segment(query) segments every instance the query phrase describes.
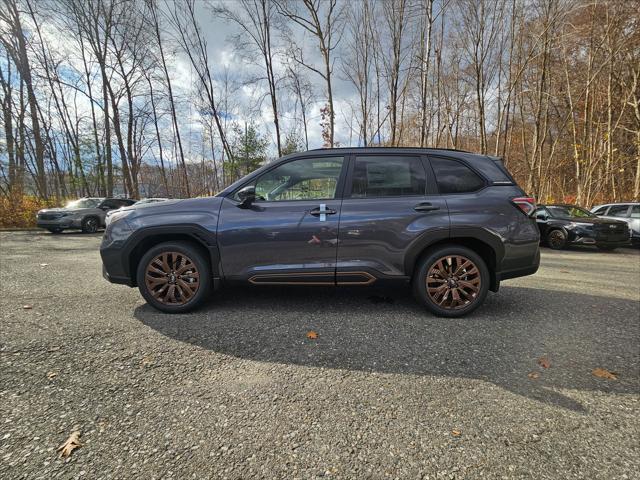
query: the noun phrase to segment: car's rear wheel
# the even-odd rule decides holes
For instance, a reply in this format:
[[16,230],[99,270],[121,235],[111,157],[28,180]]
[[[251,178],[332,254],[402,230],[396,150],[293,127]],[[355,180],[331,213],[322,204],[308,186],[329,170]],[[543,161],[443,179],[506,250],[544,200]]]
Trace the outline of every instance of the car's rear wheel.
[[430,311],[439,316],[446,317],[460,317],[473,311],[481,305],[486,297],[490,281],[490,274],[485,262],[478,254],[465,247],[452,245],[438,248],[431,251],[419,261],[413,280],[414,294]]
[[547,244],[551,249],[560,250],[566,247],[567,241],[567,237],[566,233],[562,230],[558,229],[555,229],[550,231],[547,235],[546,240]]
[[158,245],[149,250],[139,262],[137,272],[137,281],[140,292],[150,305],[161,311],[169,313],[180,313],[189,311],[201,305],[206,299],[211,288],[211,276],[209,263],[202,252],[195,245],[185,242],[166,242]]
[[82,221],[81,228],[83,233],[95,233],[98,231],[99,225],[99,219],[96,217],[87,217]]

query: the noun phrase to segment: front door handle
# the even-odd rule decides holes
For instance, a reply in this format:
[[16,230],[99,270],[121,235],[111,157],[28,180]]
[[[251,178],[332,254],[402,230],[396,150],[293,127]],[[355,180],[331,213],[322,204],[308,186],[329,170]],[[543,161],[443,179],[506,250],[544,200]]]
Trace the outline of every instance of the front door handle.
[[331,215],[338,213],[336,212],[338,211],[328,208],[327,208],[325,204],[321,204],[321,206],[315,208],[309,211],[309,214],[314,216]]
[[414,210],[420,212],[425,212],[438,210],[441,208],[438,206],[433,205],[429,202],[422,202],[414,206]]

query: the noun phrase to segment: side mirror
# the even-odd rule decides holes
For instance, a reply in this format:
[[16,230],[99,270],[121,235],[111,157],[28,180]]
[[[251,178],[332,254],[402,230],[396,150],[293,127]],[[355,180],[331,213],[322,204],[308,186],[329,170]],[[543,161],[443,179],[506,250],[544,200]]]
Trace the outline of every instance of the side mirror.
[[237,197],[240,201],[239,208],[249,208],[256,199],[255,186],[251,185],[243,188],[237,192]]

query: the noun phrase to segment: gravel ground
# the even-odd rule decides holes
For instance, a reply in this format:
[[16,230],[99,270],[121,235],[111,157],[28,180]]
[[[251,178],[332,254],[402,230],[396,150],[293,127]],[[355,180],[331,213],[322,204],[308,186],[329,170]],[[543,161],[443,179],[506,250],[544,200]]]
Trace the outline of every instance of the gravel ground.
[[[639,365],[640,325],[640,250],[627,250],[605,253],[585,249],[562,252],[543,250],[542,267],[535,276],[504,282],[499,294],[490,294],[484,306],[468,319],[438,320],[421,309],[404,289],[230,289],[219,291],[207,307],[193,314],[169,316],[149,309],[134,289],[109,284],[100,277],[99,235],[0,232],[0,478],[357,478],[640,478]],[[81,446],[66,460],[57,458],[56,449],[75,429],[82,431]],[[595,377],[591,371],[599,367],[617,373],[617,381]],[[310,329],[320,334],[315,341],[305,337]],[[550,363],[546,369],[538,364],[542,356]]]

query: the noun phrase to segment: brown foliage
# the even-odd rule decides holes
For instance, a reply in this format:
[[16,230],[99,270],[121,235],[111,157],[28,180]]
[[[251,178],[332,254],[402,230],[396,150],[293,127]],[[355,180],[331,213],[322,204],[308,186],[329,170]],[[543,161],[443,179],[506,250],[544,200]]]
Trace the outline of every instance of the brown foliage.
[[52,202],[43,200],[33,196],[23,195],[14,195],[9,197],[0,196],[0,228],[23,228],[34,227],[36,224],[36,213],[41,209],[53,206]]

